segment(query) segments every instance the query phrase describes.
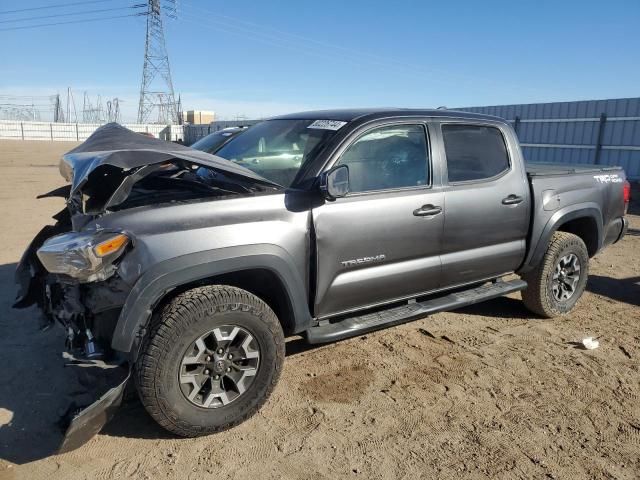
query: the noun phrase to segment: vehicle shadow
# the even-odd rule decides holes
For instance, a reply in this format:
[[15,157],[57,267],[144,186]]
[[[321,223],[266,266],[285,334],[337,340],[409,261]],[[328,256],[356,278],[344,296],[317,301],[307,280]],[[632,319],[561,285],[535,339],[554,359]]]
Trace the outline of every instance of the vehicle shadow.
[[454,310],[456,312],[471,315],[509,319],[513,318],[528,319],[538,319],[540,318],[525,308],[521,298],[499,297],[494,299],[466,307]]
[[[15,464],[24,464],[57,454],[63,438],[62,418],[72,401],[82,395],[88,388],[81,383],[89,371],[66,367],[61,354],[64,348],[64,331],[56,325],[43,333],[38,327],[38,311],[33,307],[20,310],[12,308],[16,289],[13,279],[16,263],[0,265],[0,360],[5,368],[0,369],[0,459]],[[108,435],[128,437],[161,439],[173,437],[154,422],[134,394],[128,394],[123,406],[101,433]]]
[[62,439],[62,433],[57,423],[68,405],[68,394],[79,387],[75,373],[65,368],[60,354],[61,348],[64,344],[64,335],[61,329],[51,329],[42,333],[38,327],[38,317],[34,307],[18,311],[12,307],[16,291],[13,279],[16,263],[0,265],[0,361],[3,367],[0,371],[0,459],[17,464],[21,464],[40,459],[55,453]]
[[288,338],[285,345],[286,353],[285,352],[286,357],[294,356],[303,353],[321,348],[327,346],[327,344],[310,344],[305,341],[302,337],[297,336]]
[[[86,390],[81,384],[75,368],[67,368],[61,354],[64,347],[64,331],[56,325],[43,333],[38,326],[38,312],[36,308],[12,309],[16,291],[14,281],[15,263],[0,265],[0,362],[6,368],[0,369],[0,459],[15,464],[22,464],[38,460],[56,454],[63,438],[63,432],[59,423],[74,396]],[[102,431],[103,435],[133,438],[158,439],[177,438],[159,426],[147,413],[132,388],[128,388],[124,404]],[[295,355],[321,346],[307,344],[299,337],[290,337],[286,345],[286,356]]]
[[614,300],[636,306],[640,306],[640,276],[625,278],[627,279],[618,279],[596,275],[590,275],[587,285],[587,290],[596,294],[608,297]]
[[112,420],[104,427],[100,433],[107,436],[141,439],[150,439],[157,440],[182,438],[171,433],[164,429],[152,419],[138,398],[133,388],[129,394],[121,407]]

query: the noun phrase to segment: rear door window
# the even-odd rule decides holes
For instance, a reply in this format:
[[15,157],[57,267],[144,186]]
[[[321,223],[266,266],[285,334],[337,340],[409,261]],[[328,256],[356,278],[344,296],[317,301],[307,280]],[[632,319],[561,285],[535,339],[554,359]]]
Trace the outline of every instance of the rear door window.
[[448,178],[450,183],[470,181],[479,181],[495,177],[511,168],[504,138],[500,130],[494,127],[477,125],[447,124],[442,126],[442,130],[447,162]]

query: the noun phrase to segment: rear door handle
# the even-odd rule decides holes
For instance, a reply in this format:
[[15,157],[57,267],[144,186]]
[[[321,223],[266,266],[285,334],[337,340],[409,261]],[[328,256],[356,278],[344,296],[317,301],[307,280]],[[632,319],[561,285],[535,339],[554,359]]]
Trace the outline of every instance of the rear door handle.
[[413,216],[433,216],[438,214],[442,212],[442,207],[438,206],[435,206],[431,204],[427,204],[413,211]]
[[507,205],[515,205],[520,203],[523,201],[523,197],[515,195],[516,194],[511,194],[502,200],[502,204]]

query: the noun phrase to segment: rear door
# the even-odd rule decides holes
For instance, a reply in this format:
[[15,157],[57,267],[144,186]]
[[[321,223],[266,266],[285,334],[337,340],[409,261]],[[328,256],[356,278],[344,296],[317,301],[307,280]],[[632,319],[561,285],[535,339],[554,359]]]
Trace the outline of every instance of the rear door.
[[422,122],[404,122],[367,127],[356,133],[338,155],[334,165],[344,164],[349,166],[350,193],[345,197],[324,204],[312,211],[316,240],[317,276],[314,311],[316,316],[324,317],[408,297],[437,288],[440,283],[440,259],[441,237],[444,220],[443,202],[444,196],[439,185],[439,174],[434,176],[426,127]]
[[522,165],[515,163],[515,152],[511,152],[507,139],[511,133],[499,123],[452,122],[442,122],[440,132],[446,169],[444,193],[445,197],[446,215],[443,236],[442,262],[444,286],[463,284],[494,277],[516,270],[524,259],[529,220],[529,199],[528,184]]

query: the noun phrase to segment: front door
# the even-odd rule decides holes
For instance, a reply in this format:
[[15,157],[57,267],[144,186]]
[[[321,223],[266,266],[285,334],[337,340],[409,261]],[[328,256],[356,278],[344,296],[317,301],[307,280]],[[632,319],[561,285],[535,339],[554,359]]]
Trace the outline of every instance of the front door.
[[316,240],[317,281],[314,310],[317,317],[325,317],[408,297],[437,288],[440,283],[441,269],[439,256],[444,217],[444,196],[441,190],[434,187],[426,126],[420,123],[399,123],[371,128],[361,133],[343,152],[335,164],[348,165],[350,191],[348,195],[314,209],[313,217]]

